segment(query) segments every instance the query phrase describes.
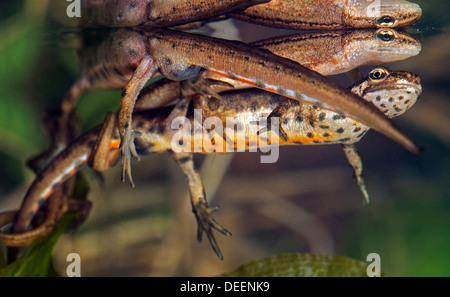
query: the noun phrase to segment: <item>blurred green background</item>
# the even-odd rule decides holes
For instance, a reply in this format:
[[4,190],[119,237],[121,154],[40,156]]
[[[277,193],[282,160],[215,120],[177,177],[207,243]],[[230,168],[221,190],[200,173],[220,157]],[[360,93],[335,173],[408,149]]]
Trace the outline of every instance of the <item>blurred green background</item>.
[[[407,31],[422,42],[422,54],[408,60],[387,65],[390,69],[411,71],[420,75],[423,83],[423,93],[415,107],[396,121],[419,143],[427,149],[422,155],[414,155],[374,132],[369,134],[357,145],[364,161],[366,182],[374,204],[366,209],[340,147],[296,147],[282,148],[279,162],[272,164],[259,164],[259,154],[239,153],[231,158],[224,156],[202,157],[205,182],[210,198],[223,207],[216,217],[218,221],[232,231],[234,237],[226,238],[216,235],[225,256],[224,262],[217,260],[206,242],[198,244],[195,239],[195,224],[185,195],[186,189],[183,178],[171,159],[164,155],[145,157],[143,162],[133,162],[133,172],[138,188],[132,189],[120,182],[117,168],[105,173],[104,189],[94,181],[89,199],[94,202],[94,209],[88,221],[72,236],[61,239],[54,256],[63,270],[66,252],[76,251],[82,255],[84,275],[114,275],[209,276],[227,272],[243,263],[270,255],[295,252],[339,254],[364,261],[368,253],[380,253],[382,270],[387,276],[450,276],[450,186],[450,17],[450,2],[443,0],[417,1],[423,9],[423,18]],[[79,73],[76,51],[77,41],[74,27],[60,25],[68,20],[63,13],[67,2],[62,0],[11,0],[0,2],[0,164],[0,211],[18,207],[34,176],[24,165],[27,159],[46,148],[47,140],[42,127],[42,117],[45,110],[57,107],[62,98]],[[77,107],[84,130],[102,122],[107,112],[118,110],[121,91],[90,91],[84,95]]]

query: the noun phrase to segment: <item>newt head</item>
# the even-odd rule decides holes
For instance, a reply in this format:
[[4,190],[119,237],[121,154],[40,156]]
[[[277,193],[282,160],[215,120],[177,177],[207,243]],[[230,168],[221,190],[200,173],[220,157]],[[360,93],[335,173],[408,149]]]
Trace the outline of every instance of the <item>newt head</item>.
[[366,100],[371,102],[381,110],[384,112],[387,117],[391,118],[402,114],[416,103],[418,97],[421,93],[422,89],[419,76],[410,72],[400,71],[392,71],[384,67],[377,67],[370,72],[366,80],[353,88],[352,91],[357,93]]
[[421,43],[413,37],[405,33],[395,31],[395,30],[387,28],[382,28],[375,31],[369,31],[372,37],[364,39],[364,44],[363,44],[366,55],[371,56],[386,63],[388,62],[402,60],[419,54],[421,50]]
[[349,0],[347,4],[347,8],[344,13],[344,18],[347,24],[352,26],[361,28],[366,27],[392,28],[397,27],[405,27],[410,25],[419,20],[422,14],[421,7],[417,4],[404,0],[370,0],[366,1],[354,0]]

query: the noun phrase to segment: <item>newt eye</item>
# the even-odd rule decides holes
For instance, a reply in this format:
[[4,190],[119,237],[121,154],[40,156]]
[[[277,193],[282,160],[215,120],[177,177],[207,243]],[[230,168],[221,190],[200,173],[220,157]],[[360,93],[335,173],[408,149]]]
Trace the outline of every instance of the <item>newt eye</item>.
[[395,23],[395,18],[389,15],[382,15],[377,21],[377,25],[380,27],[393,27]]
[[382,30],[377,33],[377,38],[383,42],[389,42],[395,39],[395,33],[390,30]]
[[369,79],[373,82],[378,82],[385,79],[387,77],[388,73],[386,69],[382,68],[377,68],[373,70],[369,73]]

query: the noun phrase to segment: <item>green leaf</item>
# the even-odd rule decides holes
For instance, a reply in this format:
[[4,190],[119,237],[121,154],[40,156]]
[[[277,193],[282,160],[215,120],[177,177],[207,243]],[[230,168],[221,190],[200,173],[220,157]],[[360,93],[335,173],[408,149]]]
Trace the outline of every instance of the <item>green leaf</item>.
[[355,260],[344,256],[332,255],[323,255],[299,254],[289,254],[277,255],[248,263],[241,266],[232,272],[220,275],[224,277],[367,277],[366,271],[368,263]]
[[74,214],[65,215],[58,223],[55,229],[51,234],[33,242],[28,249],[24,256],[0,270],[0,277],[38,277],[57,276],[57,275],[53,268],[51,255],[54,247],[61,234],[66,230],[74,218]]

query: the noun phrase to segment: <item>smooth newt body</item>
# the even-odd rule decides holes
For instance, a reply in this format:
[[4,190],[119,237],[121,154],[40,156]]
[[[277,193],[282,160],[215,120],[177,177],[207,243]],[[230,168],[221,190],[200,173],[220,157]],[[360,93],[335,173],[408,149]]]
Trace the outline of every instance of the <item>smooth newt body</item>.
[[170,0],[136,0],[132,1],[120,0],[82,0],[82,27],[132,27],[136,26],[159,27],[167,27],[181,25],[200,20],[206,20],[223,15],[229,15],[247,21],[268,26],[292,29],[325,29],[329,30],[355,28],[392,27],[405,27],[417,21],[421,15],[421,10],[419,5],[403,0],[378,0],[374,1],[354,0],[226,0],[217,1],[197,0],[190,1]]
[[270,3],[253,6],[240,13],[232,14],[233,17],[243,20],[259,24],[273,27],[293,29],[320,29],[333,30],[355,28],[365,28],[384,27],[382,28],[404,27],[408,26],[417,21],[421,16],[421,9],[419,5],[403,0],[379,0],[375,1],[357,0],[273,0],[269,2]]
[[[95,53],[89,55],[85,63],[89,66],[98,65],[98,69],[90,67],[88,73],[84,73],[65,98],[62,106],[63,114],[68,114],[81,93],[90,88],[109,88],[126,84],[123,92],[119,116],[119,127],[122,143],[122,181],[126,174],[132,184],[130,161],[132,155],[138,157],[132,142],[136,134],[131,128],[132,114],[136,99],[144,86],[151,77],[161,74],[170,79],[180,81],[198,76],[201,70],[205,69],[225,77],[293,99],[312,104],[335,111],[352,118],[384,134],[414,152],[419,152],[420,148],[369,102],[361,100],[359,96],[340,86],[316,72],[309,69],[292,60],[281,57],[270,52],[242,43],[163,29],[157,29],[145,31],[124,30],[107,37],[99,47],[94,47]],[[105,51],[103,47],[113,48],[104,59],[105,63],[94,63]],[[111,75],[116,79],[108,79]]]
[[[192,124],[195,119],[193,109],[197,108],[203,112],[203,118],[217,117],[222,120],[231,117],[241,125],[235,134],[232,143],[226,142],[226,135],[218,136],[225,139],[224,143],[234,148],[236,143],[243,141],[247,148],[263,143],[262,137],[268,138],[267,134],[254,130],[254,119],[266,116],[285,102],[289,102],[280,120],[287,135],[287,141],[283,142],[279,138],[279,144],[343,144],[349,148],[362,137],[369,128],[352,119],[319,107],[300,103],[269,92],[254,89],[221,93],[222,100],[208,99],[202,96],[195,97],[189,106],[187,100],[181,100],[173,107],[168,107],[137,113],[133,117],[133,129],[139,132],[135,139],[136,150],[142,154],[156,152],[172,151],[171,141],[174,134],[181,131],[172,130],[171,125],[176,116],[185,115]],[[62,152],[44,169],[40,173],[29,189],[25,197],[13,230],[16,234],[25,231],[40,204],[61,184],[84,165],[89,164],[97,170],[105,170],[110,166],[117,155],[120,139],[116,121],[110,116],[103,126],[94,129],[76,140]],[[384,68],[377,68],[370,73],[369,78],[351,89],[376,105],[389,117],[399,115],[413,105],[421,91],[419,78],[415,75],[405,72],[390,72]],[[171,152],[185,174],[188,182],[192,205],[199,227],[199,240],[204,231],[214,249],[221,258],[220,252],[210,228],[214,228],[227,235],[231,234],[209,216],[215,209],[208,208],[200,176],[193,166],[192,153],[185,152],[177,153]],[[360,161],[346,152],[358,178],[361,189],[365,193]],[[179,86],[177,82],[168,82],[151,87],[156,93],[165,96],[164,88],[169,89]],[[145,100],[153,97],[151,93],[145,93],[141,99]],[[215,153],[209,148],[204,147],[202,153]],[[175,94],[170,91],[167,96],[171,97]],[[195,137],[195,133],[191,139],[195,145]],[[251,137],[256,139],[255,143],[250,142]]]
[[254,5],[268,2],[270,0],[223,0],[219,1],[199,0],[182,1],[178,0],[136,0],[132,1],[126,0],[82,0],[82,26],[87,27],[126,27],[141,26],[164,27],[180,25],[195,21],[207,19],[234,12],[237,12]]
[[407,34],[402,32],[398,32],[392,29],[363,29],[359,30],[346,30],[328,31],[308,32],[268,39],[250,43],[254,46],[266,49],[278,55],[295,61],[306,67],[323,75],[334,75],[347,72],[358,67],[366,65],[377,65],[406,59],[419,54],[421,50],[421,44],[418,40]]
[[206,37],[202,36],[161,29],[156,29],[145,33],[149,44],[149,55],[144,58],[125,89],[121,104],[121,109],[119,115],[119,129],[122,141],[122,158],[123,178],[127,174],[131,182],[130,156],[136,154],[132,144],[135,134],[131,129],[131,116],[135,100],[148,78],[152,77],[158,71],[168,78],[174,80],[182,80],[195,77],[202,68],[216,73],[283,96],[332,110],[361,122],[395,140],[413,152],[419,152],[420,148],[370,103],[321,75],[291,60],[280,57],[270,52],[258,49],[242,43]]

